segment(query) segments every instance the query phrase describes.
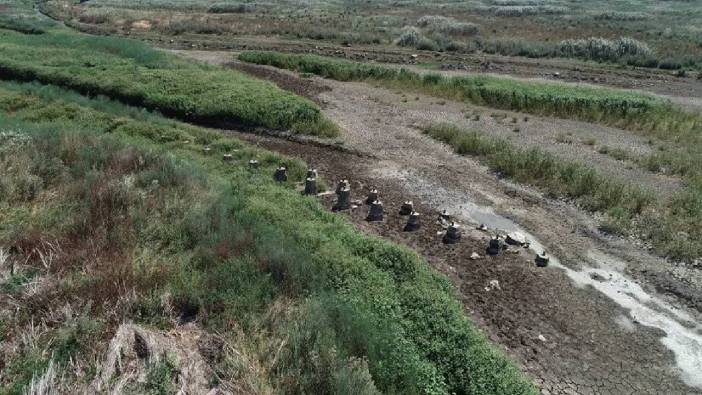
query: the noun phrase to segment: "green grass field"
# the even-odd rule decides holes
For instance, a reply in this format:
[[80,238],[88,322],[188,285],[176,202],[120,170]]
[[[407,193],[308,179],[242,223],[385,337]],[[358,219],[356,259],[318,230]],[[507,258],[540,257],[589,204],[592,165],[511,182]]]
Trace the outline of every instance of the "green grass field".
[[147,47],[139,42],[105,37],[90,37],[61,30],[50,34],[29,35],[10,30],[0,30],[0,50],[4,54],[0,61],[0,70],[5,78],[27,81],[39,81],[72,89],[87,95],[104,95],[129,104],[141,106],[196,123],[268,128],[322,136],[333,136],[338,131],[321,113],[313,103],[278,88],[272,84],[249,77],[237,72],[178,59],[174,56]]

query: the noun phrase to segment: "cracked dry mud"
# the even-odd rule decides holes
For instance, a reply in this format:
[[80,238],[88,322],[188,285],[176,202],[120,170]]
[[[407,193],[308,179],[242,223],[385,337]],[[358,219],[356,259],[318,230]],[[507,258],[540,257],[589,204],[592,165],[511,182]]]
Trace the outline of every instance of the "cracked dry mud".
[[[568,274],[598,264],[594,251],[618,257],[617,270],[632,279],[660,302],[686,308],[693,326],[700,321],[702,272],[678,267],[649,255],[626,240],[608,238],[598,233],[595,220],[567,203],[549,200],[532,190],[503,181],[472,159],[453,154],[448,148],[422,135],[415,127],[420,121],[457,118],[466,105],[461,103],[436,104],[437,100],[419,95],[412,107],[403,105],[397,93],[359,83],[342,83],[315,78],[302,80],[293,74],[260,66],[259,72],[249,66],[247,72],[269,78],[292,90],[318,85],[326,89],[309,89],[309,95],[324,105],[324,112],[344,129],[342,140],[346,146],[365,155],[268,137],[233,132],[239,137],[272,150],[300,157],[317,168],[330,185],[343,177],[352,181],[353,199],[362,199],[371,185],[378,186],[387,214],[382,223],[366,223],[367,207],[362,206],[344,213],[360,229],[409,246],[427,259],[430,264],[453,281],[466,310],[489,338],[506,350],[546,394],[700,394],[702,389],[690,386],[696,372],[682,371],[677,356],[661,341],[666,332],[643,324],[628,310],[592,286],[576,285]],[[567,269],[535,267],[533,252],[524,249],[471,261],[472,252],[484,255],[490,234],[475,230],[462,208],[477,204],[487,206],[504,217],[485,217],[499,227],[513,221],[540,240],[553,256],[557,256]],[[611,133],[624,146],[645,148],[645,144],[627,132],[581,123],[529,116],[535,131],[534,144],[544,144],[540,133],[574,124],[578,133]],[[663,193],[675,186],[675,180],[661,179],[640,169],[611,164],[606,158],[592,164],[614,176],[633,177]],[[463,239],[454,246],[442,245],[437,215],[443,208],[449,208],[465,226]],[[409,234],[401,231],[406,218],[398,215],[401,202],[411,198],[424,217],[421,231]],[[209,60],[194,53],[196,57],[218,63],[231,59],[231,54],[209,55]],[[500,133],[499,126],[487,124],[474,126],[488,133]],[[590,160],[561,149],[554,153],[582,161]],[[702,351],[692,349],[692,365],[702,363]],[[605,283],[612,279],[593,273],[590,280]],[[333,203],[333,194],[320,197],[330,209]],[[499,288],[489,286],[492,280],[499,281]],[[689,331],[699,336],[698,326]],[[490,111],[472,107],[476,111]]]

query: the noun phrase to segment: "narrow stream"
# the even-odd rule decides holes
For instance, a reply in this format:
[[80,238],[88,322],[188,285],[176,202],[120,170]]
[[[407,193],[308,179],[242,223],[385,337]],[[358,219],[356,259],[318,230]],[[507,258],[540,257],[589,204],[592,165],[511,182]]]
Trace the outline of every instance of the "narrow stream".
[[[688,386],[702,388],[702,327],[691,315],[648,293],[633,280],[622,274],[626,267],[626,263],[617,258],[595,250],[589,250],[580,270],[574,270],[562,264],[557,257],[550,256],[549,267],[563,270],[577,287],[591,286],[626,310],[626,316],[620,316],[614,321],[618,325],[623,325],[629,330],[635,330],[634,322],[663,331],[665,335],[660,340],[664,346],[674,353],[678,374]],[[448,190],[435,183],[409,171],[389,168],[385,168],[377,171],[384,177],[392,178],[403,184],[403,188],[411,191],[426,201],[432,201],[462,220],[473,225],[483,224],[502,233],[517,232],[524,234],[530,243],[530,248],[534,253],[550,250],[535,237],[513,221],[494,212],[492,208],[475,204],[464,193]]]

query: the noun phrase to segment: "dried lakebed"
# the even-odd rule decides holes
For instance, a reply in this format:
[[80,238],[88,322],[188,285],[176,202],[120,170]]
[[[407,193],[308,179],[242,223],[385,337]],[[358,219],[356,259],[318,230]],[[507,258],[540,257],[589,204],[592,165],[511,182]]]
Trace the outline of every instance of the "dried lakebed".
[[[320,84],[329,88],[315,90],[316,99],[325,104],[325,113],[344,128],[343,145],[367,156],[269,137],[242,134],[238,136],[273,150],[301,157],[315,166],[330,185],[343,178],[351,179],[353,199],[362,199],[372,185],[377,186],[386,205],[386,219],[379,223],[366,223],[367,208],[363,206],[345,213],[359,229],[408,245],[426,258],[434,267],[451,278],[468,312],[492,340],[503,346],[546,393],[650,393],[699,394],[702,349],[699,311],[702,307],[700,271],[674,266],[651,256],[627,240],[609,239],[597,233],[595,220],[566,203],[547,200],[534,191],[499,180],[473,159],[457,156],[446,147],[431,140],[415,129],[419,110],[409,111],[392,100],[377,100],[380,94],[390,98],[397,94],[362,84],[346,84],[318,79],[300,79],[295,75],[266,68],[266,74],[277,73],[275,78],[287,78],[287,83],[303,86]],[[507,232],[517,229],[528,235],[534,250],[546,249],[553,258],[549,268],[536,268],[532,251],[524,250],[471,260],[471,253],[483,255],[491,234],[472,229],[474,223],[485,223],[495,231]],[[460,243],[449,247],[441,243],[441,227],[433,221],[442,209],[449,209],[467,228]],[[401,231],[406,219],[397,215],[400,203],[411,198],[424,217],[421,230],[410,234]],[[422,116],[428,119],[444,117],[428,105]],[[320,197],[331,209],[334,194]],[[419,102],[430,103],[432,99],[421,96]]]

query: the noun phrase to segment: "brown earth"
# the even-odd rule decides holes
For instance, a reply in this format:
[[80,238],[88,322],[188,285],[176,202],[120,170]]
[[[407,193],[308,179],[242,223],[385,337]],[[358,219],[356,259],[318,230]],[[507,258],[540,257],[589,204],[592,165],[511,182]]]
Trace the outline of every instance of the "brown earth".
[[295,80],[291,80],[284,75],[272,69],[263,69],[259,67],[245,63],[238,62],[231,64],[231,67],[248,74],[256,75],[256,76],[273,82],[281,88],[292,92],[298,95],[306,97],[318,104],[323,106],[324,104],[318,96],[323,92],[331,90],[328,86],[315,81],[309,80],[307,84],[303,84]]
[[[422,135],[415,127],[418,119],[456,119],[466,107],[463,103],[437,103],[435,99],[422,96],[409,106],[401,102],[402,94],[359,83],[342,83],[314,78],[301,79],[295,74],[257,66],[242,67],[234,64],[236,68],[270,79],[293,91],[302,92],[313,84],[329,88],[305,93],[324,105],[324,112],[344,129],[343,144],[355,153],[269,137],[230,132],[247,141],[281,153],[300,157],[317,168],[330,185],[343,178],[351,179],[354,199],[361,199],[372,184],[380,189],[387,215],[382,223],[366,223],[367,208],[363,205],[345,214],[359,229],[407,245],[425,257],[439,271],[449,276],[456,286],[467,312],[494,342],[503,346],[546,393],[608,394],[641,393],[694,394],[700,391],[686,385],[677,374],[673,354],[660,341],[664,331],[642,325],[625,309],[590,286],[576,287],[564,271],[554,267],[543,269],[535,267],[533,252],[523,249],[471,261],[473,251],[484,257],[489,234],[472,229],[475,224],[460,211],[474,203],[490,206],[494,211],[514,221],[543,241],[549,251],[574,271],[593,262],[589,252],[599,251],[614,255],[626,262],[623,272],[633,278],[648,292],[675,306],[687,305],[695,315],[702,309],[700,272],[673,265],[648,254],[630,241],[604,236],[597,231],[597,223],[591,216],[564,202],[549,200],[535,191],[500,179],[472,159],[455,155],[446,147]],[[457,246],[447,246],[441,243],[442,228],[435,220],[443,208],[447,208],[469,229]],[[397,214],[401,201],[412,199],[423,216],[423,226],[419,232],[409,234],[402,231],[405,219]],[[626,146],[644,148],[645,144],[627,132],[606,127],[601,136],[612,133]],[[189,56],[216,62],[227,63],[232,56],[225,53],[218,57],[212,53],[186,52]],[[545,118],[529,119],[535,129],[551,128],[565,121]],[[656,176],[618,164],[616,172],[640,172],[636,176],[656,185]],[[486,133],[500,133],[499,123],[486,119]],[[595,125],[574,123],[584,132],[601,128]],[[333,203],[333,194],[320,197],[330,209]],[[608,161],[601,168],[611,167]]]

